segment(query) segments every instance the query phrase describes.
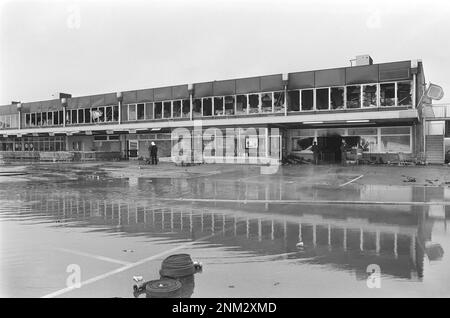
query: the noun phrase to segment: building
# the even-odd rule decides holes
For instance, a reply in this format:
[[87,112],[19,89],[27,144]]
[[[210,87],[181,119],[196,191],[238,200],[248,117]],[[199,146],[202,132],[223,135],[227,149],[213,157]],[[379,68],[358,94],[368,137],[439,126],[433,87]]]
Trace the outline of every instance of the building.
[[[340,161],[340,145],[344,139],[349,147],[360,147],[366,159],[376,161],[396,160],[400,153],[410,157],[425,156],[425,134],[423,112],[425,80],[422,62],[418,60],[374,64],[368,55],[357,57],[355,66],[190,84],[77,97],[62,94],[59,99],[36,102],[15,103],[0,107],[0,152],[4,159],[79,160],[149,157],[148,148],[152,140],[158,145],[160,157],[168,159],[184,154],[184,160],[205,160],[233,162],[255,162],[250,159],[278,159],[290,153],[309,159],[312,155],[310,147],[315,139],[321,150],[321,160],[325,162]],[[199,157],[192,156],[191,152],[172,150],[183,138],[188,139],[187,147],[204,150]]]

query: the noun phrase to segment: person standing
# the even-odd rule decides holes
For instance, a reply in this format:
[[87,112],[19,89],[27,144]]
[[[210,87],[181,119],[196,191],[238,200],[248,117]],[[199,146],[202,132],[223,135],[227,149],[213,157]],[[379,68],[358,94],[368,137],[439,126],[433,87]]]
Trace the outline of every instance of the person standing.
[[152,166],[154,163],[156,166],[158,161],[157,156],[157,151],[158,149],[155,143],[153,142],[151,142],[150,150],[151,162]]
[[315,165],[318,165],[319,159],[319,148],[317,144],[318,143],[314,141],[312,147],[311,145],[311,150],[313,153],[313,161]]

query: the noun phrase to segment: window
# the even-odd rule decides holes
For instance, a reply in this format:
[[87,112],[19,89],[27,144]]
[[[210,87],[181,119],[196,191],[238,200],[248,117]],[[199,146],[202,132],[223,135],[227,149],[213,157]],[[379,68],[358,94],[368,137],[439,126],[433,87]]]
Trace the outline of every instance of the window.
[[71,117],[72,121],[70,122],[73,124],[77,124],[78,122],[78,120],[77,116],[78,118],[77,112],[78,114],[77,110],[71,110]]
[[297,152],[304,151],[310,151],[310,147],[313,145],[314,137],[296,137],[292,138],[292,151],[299,151]]
[[259,111],[259,95],[257,94],[253,94],[249,95],[249,113],[251,114],[260,112]]
[[26,127],[30,127],[31,125],[31,114],[27,113],[26,115],[25,113],[25,123]]
[[234,115],[235,113],[235,97],[233,96],[225,96],[225,115]]
[[193,102],[193,117],[201,117],[202,115],[202,100],[200,99],[194,99]]
[[311,89],[307,89],[309,90],[302,90],[301,93],[301,110],[304,111],[308,111],[313,109],[313,90]]
[[171,118],[172,116],[172,108],[171,110],[172,105],[171,101],[166,101],[164,102],[163,103],[164,110],[163,114],[163,118]]
[[145,119],[145,104],[137,104],[137,120],[141,120]]
[[261,94],[261,111],[264,112],[272,112],[273,108],[272,101],[272,93],[265,93]]
[[328,110],[329,108],[329,89],[327,88],[319,88],[321,89],[316,89],[316,108],[319,110]]
[[36,113],[36,124],[37,126],[41,126],[42,124],[42,120],[41,113]]
[[448,121],[445,121],[445,136],[446,138],[450,138],[450,120],[446,120]]
[[137,119],[136,108],[136,104],[130,104],[132,105],[128,105],[128,120],[131,121],[135,121]]
[[237,95],[236,114],[236,115],[240,115],[247,114],[247,96],[245,95]]
[[84,111],[83,109],[79,109],[78,112],[78,123],[84,123]]
[[162,102],[156,102],[155,105],[154,113],[154,117],[155,119],[159,119],[162,118]]
[[401,152],[408,153],[412,152],[411,151],[411,132],[410,127],[393,127],[389,128],[381,128],[380,131],[381,137],[380,152],[395,153]]
[[380,105],[383,106],[395,106],[395,83],[388,83],[384,84],[380,84]]
[[48,113],[44,112],[42,114],[42,124],[43,126],[47,126],[48,125],[47,120],[47,114]]
[[274,92],[274,112],[284,112],[285,94],[285,93],[281,91],[282,92]]
[[188,99],[182,101],[182,105],[183,109],[182,108],[183,116],[183,117],[188,118],[190,117],[190,100]]
[[343,109],[344,107],[344,91],[345,91],[344,87],[332,87],[331,90],[330,95],[331,105],[331,109]]
[[99,122],[103,122],[101,123],[105,122],[105,107],[98,107],[99,115]]
[[300,92],[297,90],[293,91],[288,91],[287,100],[288,111],[299,111],[300,109]]
[[113,107],[111,106],[106,106],[105,109],[105,121],[108,122],[112,122],[113,120]]
[[[212,116],[213,114],[213,113],[212,106],[213,108],[212,102],[212,98],[203,98],[203,116]],[[222,107],[217,109],[215,108],[216,113],[219,109],[219,115],[221,115],[223,111],[223,97],[222,100]],[[216,102],[215,105],[213,106],[216,106]]]
[[84,115],[85,123],[91,123],[91,113],[89,108],[85,108],[87,109],[84,109]]
[[54,125],[53,118],[53,112],[48,112],[47,114],[47,118],[48,124],[49,126],[53,126]]
[[[215,97],[214,100],[214,114],[220,116],[224,114],[223,110],[224,106],[224,98],[222,97]],[[204,106],[205,108],[205,105]]]
[[119,107],[117,106],[113,106],[113,121],[118,121],[119,119]]
[[36,126],[36,113],[32,113],[31,116],[31,126]]
[[398,83],[397,84],[397,91],[398,105],[401,106],[411,106],[412,104],[411,84],[411,82],[400,82]]
[[174,118],[178,118],[181,117],[181,100],[175,100],[177,101],[173,101],[173,116]]
[[364,85],[363,88],[363,107],[376,107],[377,105],[377,85]]
[[64,110],[63,112],[62,110],[58,112],[59,120],[59,125],[62,125],[64,121]]
[[347,89],[347,108],[352,109],[361,107],[361,87],[362,86],[359,85],[355,86],[348,86]]

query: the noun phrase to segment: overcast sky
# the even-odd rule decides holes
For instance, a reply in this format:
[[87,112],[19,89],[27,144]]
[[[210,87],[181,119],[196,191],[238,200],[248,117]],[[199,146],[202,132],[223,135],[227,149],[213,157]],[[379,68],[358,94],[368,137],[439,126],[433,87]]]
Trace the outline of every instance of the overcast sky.
[[30,101],[51,99],[56,92],[66,92],[76,96],[250,76],[347,66],[350,59],[359,54],[370,54],[376,63],[413,59],[423,59],[427,81],[442,85],[446,94],[442,102],[450,102],[450,22],[450,4],[449,0],[435,1],[412,0],[406,1],[298,1],[205,0],[123,1],[0,1],[1,78],[0,104],[8,104],[13,100]]

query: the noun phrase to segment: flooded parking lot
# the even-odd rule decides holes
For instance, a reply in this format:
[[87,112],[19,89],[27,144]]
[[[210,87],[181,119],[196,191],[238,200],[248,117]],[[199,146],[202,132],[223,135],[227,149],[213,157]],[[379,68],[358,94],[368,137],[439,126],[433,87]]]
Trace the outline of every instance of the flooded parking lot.
[[[393,185],[362,182],[361,173],[353,170],[334,170],[294,167],[303,171],[282,167],[276,175],[260,175],[257,167],[209,168],[208,173],[161,174],[141,173],[138,169],[130,174],[118,167],[112,174],[113,166],[80,167],[68,165],[52,166],[19,166],[0,176],[0,274],[0,295],[11,297],[133,297],[133,276],[143,276],[145,280],[158,279],[162,260],[171,254],[186,253],[203,264],[203,272],[195,275],[184,286],[184,297],[405,297],[450,296],[450,231],[447,226],[450,215],[450,187],[444,185],[426,186],[408,183]],[[81,288],[67,288],[74,269],[80,269]],[[369,276],[373,268],[381,276]]]

